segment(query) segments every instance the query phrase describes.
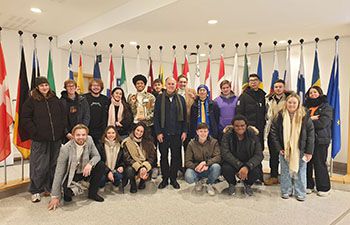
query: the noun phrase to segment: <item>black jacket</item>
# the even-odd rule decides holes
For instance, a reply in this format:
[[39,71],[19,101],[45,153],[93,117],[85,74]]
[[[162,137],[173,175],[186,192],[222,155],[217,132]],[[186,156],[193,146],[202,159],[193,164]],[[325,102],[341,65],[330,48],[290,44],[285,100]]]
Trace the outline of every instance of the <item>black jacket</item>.
[[[299,141],[299,148],[301,152],[302,153],[313,154],[315,137],[314,128],[312,121],[308,115],[306,115],[303,119],[302,123],[300,136]],[[271,135],[272,144],[274,145],[274,149],[276,149],[276,151],[284,150],[283,129],[283,119],[282,112],[280,112],[277,117],[273,120],[270,133]]]
[[236,115],[240,114],[246,117],[248,121],[249,125],[255,126],[259,131],[262,134],[264,130],[265,122],[266,124],[265,117],[267,111],[266,110],[266,102],[265,97],[266,93],[263,90],[259,89],[256,91],[248,87],[240,96],[237,103],[236,110]]
[[[116,159],[114,170],[117,170],[117,168],[121,167],[125,168],[125,162],[124,151],[122,147],[121,146],[118,154],[117,159],[117,161]],[[96,147],[101,157],[101,161],[105,163],[106,162],[106,158],[105,147],[103,143],[98,143]],[[105,173],[107,174],[111,171],[108,166],[105,165]]]
[[222,159],[224,163],[227,163],[234,167],[238,170],[243,166],[247,166],[250,170],[253,169],[261,163],[263,159],[263,155],[261,145],[259,140],[255,132],[248,127],[245,136],[245,147],[246,153],[249,159],[247,162],[242,162],[237,156],[237,144],[238,138],[233,129],[234,128],[230,128],[223,136],[220,148],[221,152]]
[[[315,144],[328,145],[330,144],[331,138],[331,129],[333,117],[333,111],[332,107],[328,104],[327,98],[324,94],[321,98],[322,98],[322,103],[319,105],[314,114],[315,116],[318,115],[320,116],[318,120],[314,120],[312,121],[314,126],[315,132]],[[310,116],[310,109],[308,112]]]
[[25,130],[25,133],[29,135],[26,137],[21,137],[23,141],[26,140],[31,139],[34,141],[54,141],[61,140],[65,135],[65,130],[67,122],[65,115],[65,110],[64,106],[59,99],[55,96],[39,101],[30,96],[25,102],[23,106],[21,114],[20,127]]
[[108,111],[110,103],[110,101],[107,96],[100,94],[99,97],[95,97],[90,93],[88,93],[83,95],[86,99],[89,105],[90,113],[90,121],[89,126],[90,134],[92,133],[91,132],[95,133],[97,132],[102,134],[107,125],[108,115]]
[[[210,136],[217,138],[218,136],[218,124],[220,111],[216,102],[209,100],[209,104],[208,109],[209,107],[209,111],[210,125],[209,123],[210,131]],[[191,107],[190,116],[190,121],[189,136],[190,138],[194,138],[196,136],[196,132],[198,115],[198,104],[199,98],[197,98],[194,102]]]

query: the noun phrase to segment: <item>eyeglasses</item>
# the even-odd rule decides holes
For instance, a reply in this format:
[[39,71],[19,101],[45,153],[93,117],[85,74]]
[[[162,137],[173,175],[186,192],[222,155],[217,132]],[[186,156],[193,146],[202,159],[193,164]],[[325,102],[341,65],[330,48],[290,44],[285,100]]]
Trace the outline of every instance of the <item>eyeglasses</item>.
[[258,79],[250,79],[249,82],[258,82],[260,80]]

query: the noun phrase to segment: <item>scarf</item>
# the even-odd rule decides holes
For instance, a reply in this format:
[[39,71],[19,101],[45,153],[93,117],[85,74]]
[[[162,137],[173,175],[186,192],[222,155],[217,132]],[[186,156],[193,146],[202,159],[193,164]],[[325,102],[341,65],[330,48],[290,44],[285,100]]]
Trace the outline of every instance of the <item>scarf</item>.
[[305,102],[305,106],[308,108],[320,106],[323,103],[327,102],[327,98],[323,96],[319,96],[319,97],[315,99],[309,98],[307,98]]
[[166,112],[165,107],[165,98],[166,96],[170,98],[171,97],[173,97],[173,101],[174,99],[176,103],[177,113],[177,121],[181,122],[184,121],[183,110],[183,106],[179,95],[175,93],[169,95],[165,90],[162,94],[161,109],[161,128],[164,128],[165,126],[165,116]]
[[[123,119],[123,116],[124,106],[122,102],[122,100],[118,102],[112,97],[111,99],[111,103],[109,107],[109,110],[108,115],[109,113],[108,120],[108,125],[112,125],[115,126],[116,124],[116,122],[118,122],[120,123]],[[116,121],[115,114],[115,106],[119,106],[118,113],[118,121],[117,121]]]
[[299,169],[300,152],[299,147],[299,141],[301,130],[302,123],[299,115],[296,113],[291,117],[290,113],[286,110],[283,113],[283,133],[284,147],[285,153],[284,157],[289,164],[289,168],[291,176],[296,180]]
[[105,141],[104,145],[105,149],[106,159],[105,165],[111,170],[113,171],[115,167],[118,156],[120,149],[120,143],[117,141],[111,141],[106,138],[105,137]]
[[208,97],[203,101],[198,98],[197,109],[198,110],[197,125],[199,125],[201,123],[206,123],[209,127],[210,129],[210,125],[209,108],[209,101]]

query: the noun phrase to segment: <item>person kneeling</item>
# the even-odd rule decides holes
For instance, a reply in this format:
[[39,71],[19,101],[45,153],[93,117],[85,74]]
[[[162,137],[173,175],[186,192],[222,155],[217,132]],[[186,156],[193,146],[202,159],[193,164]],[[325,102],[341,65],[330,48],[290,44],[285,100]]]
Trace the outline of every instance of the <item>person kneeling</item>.
[[263,159],[263,155],[258,137],[253,129],[249,127],[247,129],[247,118],[241,115],[236,115],[233,119],[231,123],[234,129],[230,128],[223,136],[221,146],[221,154],[223,162],[222,169],[224,178],[225,178],[229,185],[228,191],[229,195],[235,195],[236,174],[244,184],[244,190],[247,195],[252,196],[253,192],[251,185],[260,178],[260,171],[259,166]]
[[185,173],[185,179],[187,183],[191,184],[196,182],[195,187],[195,191],[201,191],[203,187],[203,178],[208,178],[207,184],[208,182],[207,190],[208,194],[212,196],[215,195],[215,191],[213,185],[218,178],[221,172],[221,166],[219,165],[221,158],[219,144],[217,140],[209,136],[209,128],[207,124],[202,123],[197,126],[195,138],[191,140],[187,147],[185,158],[185,165],[187,169]]
[[61,188],[63,188],[64,196],[64,201],[69,202],[72,200],[72,196],[79,194],[84,190],[83,186],[78,182],[83,180],[85,181],[89,180],[90,185],[89,186],[88,198],[100,202],[105,200],[97,194],[99,183],[104,172],[104,165],[102,161],[100,161],[100,156],[95,146],[92,138],[88,134],[89,130],[84,124],[77,124],[72,130],[73,139],[71,140],[61,147],[57,163],[54,179],[52,187],[51,200],[48,207],[49,210],[57,208],[60,202],[61,194]]
[[138,122],[135,126],[128,138],[125,139],[122,143],[122,148],[124,149],[124,153],[126,165],[125,174],[125,179],[123,179],[123,186],[126,185],[128,180],[130,180],[130,193],[136,193],[137,189],[135,176],[137,175],[140,179],[138,189],[145,189],[145,181],[147,180],[152,169],[152,166],[157,158],[154,144],[151,137],[147,133],[147,127],[144,122]]

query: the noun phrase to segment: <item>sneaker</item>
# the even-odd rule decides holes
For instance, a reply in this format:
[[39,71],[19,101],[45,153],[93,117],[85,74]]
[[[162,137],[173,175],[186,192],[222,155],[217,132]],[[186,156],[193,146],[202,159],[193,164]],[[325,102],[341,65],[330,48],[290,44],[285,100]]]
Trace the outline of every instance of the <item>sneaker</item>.
[[291,194],[283,194],[281,195],[282,199],[289,199],[290,195]]
[[157,179],[157,178],[159,174],[159,169],[156,167],[152,169],[152,171],[151,175],[152,173],[151,178],[153,179]]
[[251,187],[251,185],[244,184],[244,191],[246,195],[251,196],[253,195],[253,191]]
[[36,203],[41,201],[40,193],[34,193],[36,194],[32,194],[31,199],[32,202],[35,203]]
[[225,181],[225,179],[221,174],[218,178],[218,181],[221,182]]
[[321,197],[325,197],[329,195],[330,194],[330,190],[328,191],[323,192],[325,191],[319,191],[318,190],[317,195]]
[[231,196],[235,195],[235,185],[231,184],[229,184],[228,193],[228,195],[232,195]]
[[203,183],[202,180],[199,180],[199,181],[195,183],[195,190],[198,192],[202,191],[203,187]]
[[297,200],[302,202],[305,201],[306,197],[304,196],[296,196],[296,198]]
[[264,184],[268,186],[275,185],[279,184],[279,182],[278,178],[272,177],[270,177],[270,178],[264,181]]
[[215,190],[212,184],[208,184],[207,187],[207,192],[210,196],[214,196],[216,194],[215,191]]
[[306,190],[306,194],[312,194],[313,190],[314,189],[311,189],[307,188]]

